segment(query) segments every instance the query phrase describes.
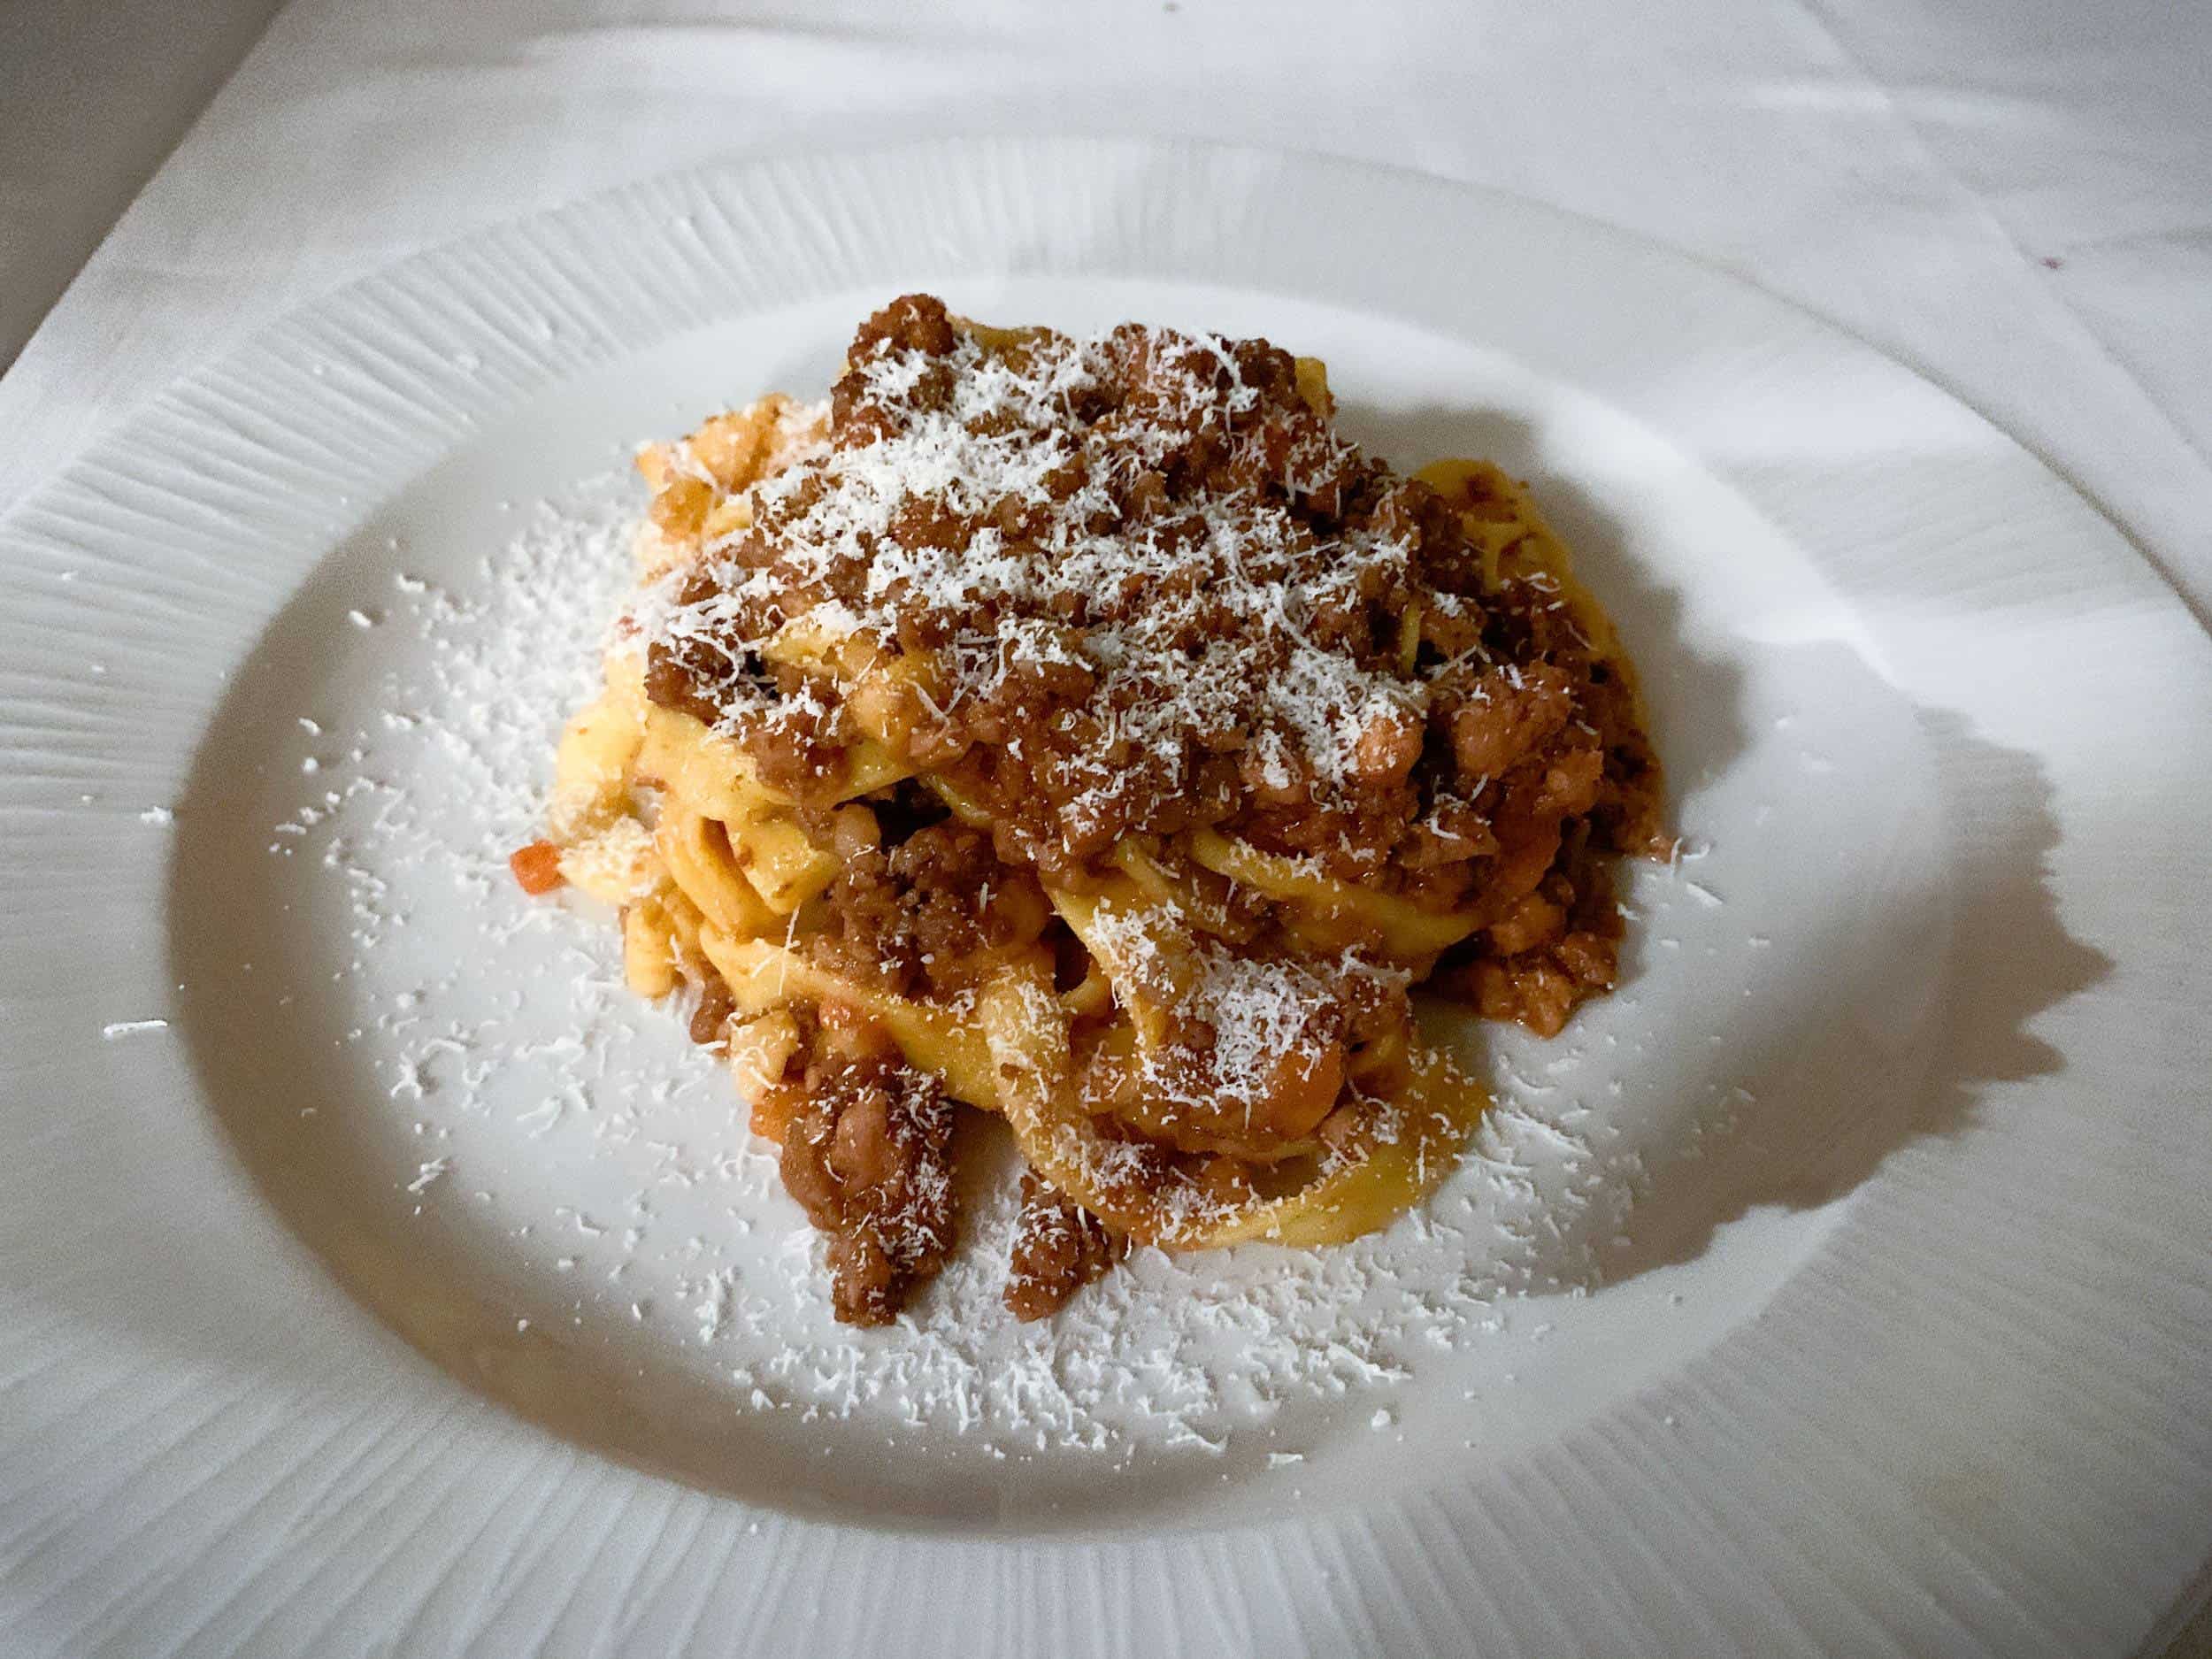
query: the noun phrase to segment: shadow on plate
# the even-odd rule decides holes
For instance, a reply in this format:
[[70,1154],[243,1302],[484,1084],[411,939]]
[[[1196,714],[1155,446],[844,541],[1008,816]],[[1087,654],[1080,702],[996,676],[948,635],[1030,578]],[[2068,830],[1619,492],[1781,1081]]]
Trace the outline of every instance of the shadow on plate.
[[[1893,1153],[1920,1137],[1949,1137],[1968,1127],[1986,1087],[2057,1072],[2064,1058],[2029,1029],[2037,1014],[2098,983],[2112,964],[2065,932],[2045,879],[2045,857],[2059,841],[2048,782],[2036,757],[1979,740],[1953,711],[1916,706],[1911,710],[1944,816],[1940,833],[1950,856],[1947,890],[1930,895],[1925,914],[1891,915],[1886,924],[1939,970],[1908,1032],[1863,1024],[1848,999],[1816,980],[1802,987],[1778,1037],[1722,1031],[1731,1042],[1744,1035],[1740,1087],[1723,1112],[1678,1114],[1667,1141],[1640,1144],[1622,1202],[1568,1205],[1525,1267],[1528,1290],[1593,1290],[1698,1257],[1723,1225],[1765,1205],[1802,1210],[1826,1205],[1863,1186]],[[1577,569],[1611,613],[1651,695],[1654,738],[1667,767],[1671,800],[1722,776],[1747,747],[1738,668],[1698,652],[1679,637],[1680,598],[1649,578],[1624,527],[1573,480],[1545,471],[1537,429],[1514,415],[1490,410],[1383,411],[1348,405],[1340,412],[1346,433],[1403,469],[1441,457],[1486,456],[1524,480],[1573,555]],[[1657,968],[1647,928],[1631,926],[1619,996],[1636,996],[1639,979]],[[1847,656],[1839,645],[1767,648]]]

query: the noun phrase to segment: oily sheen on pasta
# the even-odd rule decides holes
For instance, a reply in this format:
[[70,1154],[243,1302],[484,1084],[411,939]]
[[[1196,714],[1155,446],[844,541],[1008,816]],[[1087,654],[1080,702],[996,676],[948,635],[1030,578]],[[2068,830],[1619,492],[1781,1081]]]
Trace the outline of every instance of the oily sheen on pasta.
[[641,584],[607,654],[605,693],[572,719],[562,743],[547,841],[516,856],[526,887],[568,882],[619,908],[627,979],[642,995],[695,993],[694,1037],[722,1044],[793,1195],[826,1235],[838,1313],[860,1324],[891,1320],[956,1245],[952,1129],[964,1109],[1002,1117],[1028,1164],[1006,1301],[1024,1318],[1049,1312],[1136,1241],[1179,1250],[1257,1240],[1323,1247],[1387,1225],[1449,1171],[1484,1099],[1415,1029],[1415,989],[1550,1033],[1614,978],[1620,922],[1608,874],[1617,856],[1660,850],[1659,782],[1627,661],[1522,488],[1484,462],[1447,461],[1405,478],[1336,436],[1322,366],[1266,343],[1128,324],[1094,338],[974,325],[910,295],[864,321],[826,406],[772,396],[640,456],[652,502],[637,542]]

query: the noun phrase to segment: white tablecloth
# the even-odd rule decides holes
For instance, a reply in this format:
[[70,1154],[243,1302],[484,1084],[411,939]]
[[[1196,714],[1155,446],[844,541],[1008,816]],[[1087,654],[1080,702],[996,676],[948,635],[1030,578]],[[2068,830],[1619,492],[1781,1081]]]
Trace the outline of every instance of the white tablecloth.
[[[462,231],[715,152],[920,132],[1066,129],[1211,135],[1366,156],[1502,186],[1634,228],[1732,265],[1871,338],[1985,411],[2072,477],[2212,617],[2212,7],[2185,0],[786,0],[781,6],[718,0],[294,0],[110,235],[0,384],[0,509],[179,371],[318,292]],[[77,73],[86,131],[164,117],[136,101],[143,63],[203,37],[205,9],[133,4],[146,39],[97,41],[98,67]],[[1,179],[81,165],[60,134],[12,131],[0,109]],[[41,242],[35,213],[68,192],[0,193],[0,261]]]
[[[1503,187],[1630,227],[1736,268],[1906,358],[2024,439],[2119,520],[2198,611],[2212,611],[2212,5],[2183,0],[785,0],[781,6],[720,0],[293,0],[106,238],[0,383],[0,511],[177,373],[311,296],[453,234],[711,154],[923,133],[1065,130],[1214,136],[1367,157]],[[35,122],[0,104],[0,292],[29,291],[55,257],[51,227],[110,179],[132,133],[181,129],[212,39],[267,10],[267,0],[205,0],[191,10],[117,0],[98,38],[66,26],[0,30],[1,88],[43,90]]]

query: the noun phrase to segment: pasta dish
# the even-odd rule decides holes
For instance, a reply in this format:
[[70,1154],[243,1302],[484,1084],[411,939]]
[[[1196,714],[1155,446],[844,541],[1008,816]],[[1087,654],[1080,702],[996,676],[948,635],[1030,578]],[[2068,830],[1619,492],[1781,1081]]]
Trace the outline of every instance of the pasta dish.
[[1415,989],[1548,1034],[1614,979],[1621,925],[1609,872],[1618,855],[1663,851],[1659,773],[1617,636],[1520,486],[1485,462],[1444,461],[1407,478],[1335,436],[1323,366],[1256,341],[1125,325],[1093,338],[974,325],[915,295],[865,320],[826,405],[769,397],[639,456],[652,502],[636,541],[641,583],[608,648],[604,693],[570,722],[560,748],[547,838],[514,855],[515,874],[533,892],[567,882],[619,908],[626,978],[646,997],[689,989],[694,1038],[722,1046],[792,1195],[826,1236],[838,1317],[864,1325],[891,1321],[956,1245],[955,1125],[962,1107],[1002,1118],[1027,1165],[1005,1300],[1025,1319],[1050,1312],[1135,1242],[1182,1250],[1254,1240],[1319,1247],[1384,1226],[1446,1175],[1484,1105],[1482,1091],[1416,1031]]

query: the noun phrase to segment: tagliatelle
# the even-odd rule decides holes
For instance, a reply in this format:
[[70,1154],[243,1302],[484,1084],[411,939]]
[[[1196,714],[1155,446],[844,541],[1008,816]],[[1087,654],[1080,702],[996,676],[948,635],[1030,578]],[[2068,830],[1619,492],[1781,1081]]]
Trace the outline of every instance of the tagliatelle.
[[1010,974],[985,992],[979,1010],[1002,1080],[998,1101],[1030,1165],[1079,1202],[1135,1240],[1176,1248],[1206,1248],[1253,1240],[1307,1247],[1345,1242],[1386,1225],[1428,1195],[1454,1166],[1467,1134],[1487,1105],[1485,1095],[1434,1052],[1425,1053],[1408,1086],[1356,1135],[1319,1159],[1313,1178],[1279,1195],[1192,1182],[1156,1182],[1126,1141],[1106,1134],[1066,1088],[1067,1033],[1044,986]]
[[739,1008],[754,1014],[828,1001],[879,1021],[910,1066],[942,1078],[952,1094],[967,1103],[992,1112],[1002,1110],[1001,1079],[985,1033],[951,1012],[912,999],[887,995],[825,972],[788,948],[763,939],[733,940],[710,926],[701,933],[700,944]]
[[1196,830],[1189,837],[1190,856],[1197,864],[1292,906],[1299,915],[1295,926],[1340,946],[1371,938],[1395,959],[1431,958],[1474,933],[1480,924],[1475,915],[1432,911],[1393,894],[1373,891],[1321,874],[1293,860],[1228,840],[1211,830]]
[[1018,1238],[1009,1300],[1025,1317],[1049,1309],[1114,1256],[1101,1237],[1189,1250],[1251,1240],[1321,1247],[1386,1225],[1443,1179],[1485,1104],[1483,1093],[1415,1033],[1409,993],[1418,985],[1547,1031],[1611,980],[1618,924],[1604,874],[1610,857],[1658,847],[1658,775],[1618,641],[1520,487],[1484,462],[1442,462],[1408,481],[1336,437],[1324,369],[1258,342],[1125,326],[1094,340],[964,323],[914,297],[868,320],[827,411],[772,397],[640,457],[655,496],[637,547],[641,593],[609,655],[606,690],[565,733],[549,819],[562,874],[622,910],[626,975],[641,995],[696,987],[695,1035],[721,1040],[807,1213],[827,1232],[841,1317],[887,1320],[951,1245],[947,1100],[1004,1118],[1061,1230]]

